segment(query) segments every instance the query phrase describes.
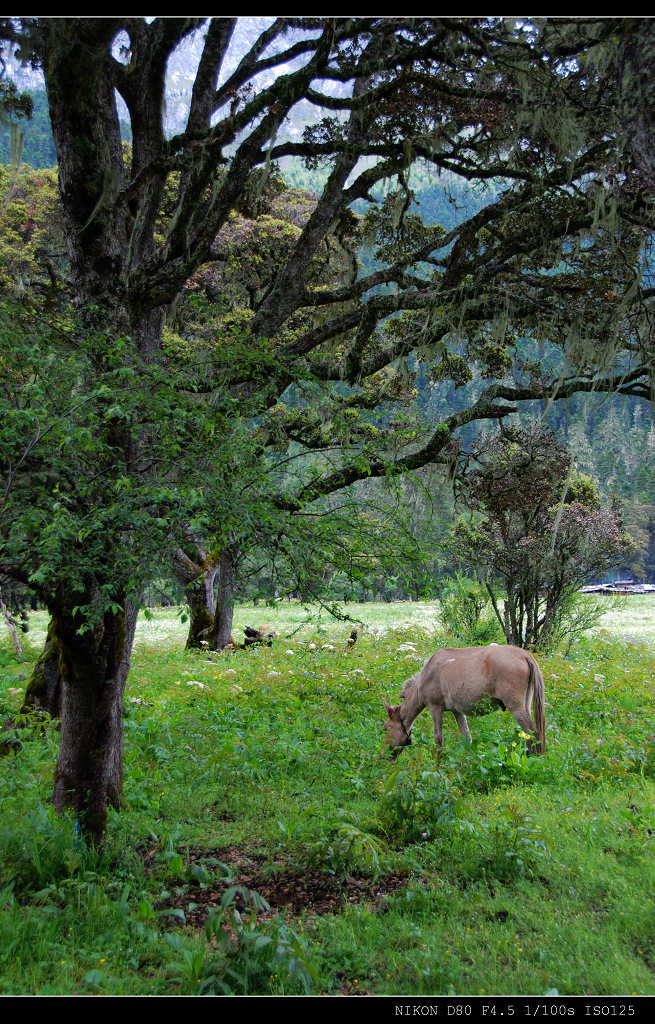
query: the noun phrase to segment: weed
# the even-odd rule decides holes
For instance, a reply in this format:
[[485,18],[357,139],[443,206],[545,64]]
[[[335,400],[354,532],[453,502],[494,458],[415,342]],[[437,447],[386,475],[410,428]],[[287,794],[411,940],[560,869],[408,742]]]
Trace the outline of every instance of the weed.
[[166,975],[172,988],[181,994],[223,995],[297,991],[310,992],[316,976],[301,938],[285,925],[277,924],[265,929],[257,923],[256,913],[270,909],[259,894],[242,886],[232,886],[224,893],[220,908],[211,912],[207,920],[202,940],[194,942],[176,934],[166,936],[166,940],[176,953],[176,958],[166,963]]
[[419,768],[399,765],[382,780],[380,802],[379,817],[386,832],[399,842],[410,843],[428,839],[438,829],[446,827],[451,823],[454,813],[452,784],[448,775],[441,770],[427,771]]
[[525,743],[526,735],[520,730],[516,730],[512,739],[501,736],[497,730],[490,735],[474,739],[470,748],[450,755],[449,760],[451,767],[455,766],[460,783],[466,789],[472,788],[480,792],[487,793],[504,786],[510,786],[522,781],[526,781],[540,770],[536,758],[528,758]]
[[451,632],[454,637],[464,645],[474,646],[487,644],[492,642],[503,643],[505,639],[500,625],[492,607],[488,592],[481,583],[458,574],[456,578],[448,582],[441,600],[441,618],[445,627]]
[[518,877],[534,879],[552,853],[539,825],[532,818],[510,805],[501,816],[492,822],[458,821],[458,827],[468,854],[462,858],[462,864],[468,866],[465,872],[470,878],[483,880],[494,879],[505,884],[514,882]]
[[310,866],[326,870],[331,874],[343,876],[358,872],[370,874],[377,878],[383,868],[384,858],[386,847],[379,837],[348,822],[335,822],[327,828],[326,833],[308,846],[308,861]]
[[101,857],[94,851],[86,849],[75,830],[72,816],[57,817],[53,807],[39,804],[36,808],[27,812],[20,831],[6,825],[0,829],[0,870],[2,879],[13,884],[17,893],[42,892],[49,886],[56,888],[60,881],[98,866]]

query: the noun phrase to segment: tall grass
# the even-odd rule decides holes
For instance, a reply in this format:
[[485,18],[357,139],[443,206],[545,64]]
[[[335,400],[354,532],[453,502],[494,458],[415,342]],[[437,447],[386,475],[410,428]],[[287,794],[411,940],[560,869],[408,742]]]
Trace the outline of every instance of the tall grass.
[[[281,635],[273,647],[216,654],[184,651],[185,627],[173,608],[139,621],[125,700],[125,809],[112,815],[103,854],[83,848],[72,818],[55,816],[49,804],[58,735],[56,723],[21,724],[0,767],[0,993],[156,994],[236,993],[535,994],[655,993],[655,940],[652,923],[655,814],[654,601],[631,597],[565,654],[539,656],[546,684],[549,747],[545,757],[527,758],[514,719],[500,712],[471,719],[472,748],[464,747],[453,719],[444,723],[444,751],[437,763],[428,713],[417,718],[414,742],[395,763],[381,755],[383,705],[446,637],[434,603],[349,606],[348,614],[369,627],[349,649],[350,623],[309,615],[297,603],[238,608],[234,626],[269,624]],[[270,878],[320,872],[346,891],[355,879],[367,878],[380,898],[334,906],[330,913],[298,915],[266,912],[256,895],[239,891],[235,854],[256,859]],[[11,724],[45,633],[45,615],[36,612],[19,661],[6,634],[0,636],[0,721]],[[195,926],[194,909],[220,881],[225,892],[204,928]],[[400,888],[384,885],[391,875],[405,878]]]

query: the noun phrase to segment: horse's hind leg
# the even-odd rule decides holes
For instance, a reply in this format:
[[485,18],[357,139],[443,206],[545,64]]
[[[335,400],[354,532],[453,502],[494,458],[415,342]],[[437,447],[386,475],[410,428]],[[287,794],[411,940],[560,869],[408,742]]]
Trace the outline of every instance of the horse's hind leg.
[[521,727],[530,737],[526,742],[527,754],[530,755],[534,753],[532,736],[536,740],[537,736],[537,732],[535,724],[529,712],[522,706],[512,706],[508,705],[508,708],[515,719]]
[[472,737],[468,725],[466,717],[463,713],[455,711],[452,713],[455,715],[460,732],[463,738],[470,744],[472,743]]

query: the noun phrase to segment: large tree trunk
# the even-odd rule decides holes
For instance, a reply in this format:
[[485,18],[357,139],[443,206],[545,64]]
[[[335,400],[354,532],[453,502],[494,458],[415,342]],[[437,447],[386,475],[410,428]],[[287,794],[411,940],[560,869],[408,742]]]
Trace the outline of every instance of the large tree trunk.
[[[56,639],[54,619],[50,618],[45,644],[33,670],[27,685],[21,713],[29,713],[42,710],[55,719],[61,717],[62,679],[60,665],[60,650]],[[138,606],[127,601],[125,613],[125,631],[126,635],[125,656],[129,663],[138,615]]]
[[214,556],[187,527],[185,531],[184,547],[179,547],[175,553],[173,569],[178,580],[185,588],[185,594],[190,613],[190,625],[185,649],[197,648],[204,642],[210,643],[213,629],[215,609],[214,584],[219,568]]
[[622,25],[618,50],[619,102],[627,145],[637,166],[651,187],[655,184],[655,87],[652,70],[655,57],[655,27],[650,19],[639,19]]
[[[134,53],[134,73],[122,75],[134,132],[131,163],[132,189],[125,189],[126,175],[115,95],[116,77],[122,70],[111,54],[111,44],[121,24],[115,19],[42,19],[39,30],[50,115],[57,152],[63,223],[68,250],[75,302],[91,333],[99,328],[98,365],[106,368],[100,337],[108,337],[107,355],[111,354],[113,338],[129,336],[144,363],[153,363],[160,348],[163,306],[172,297],[169,291],[148,301],[131,293],[130,273],[144,266],[154,251],[154,229],[166,172],[153,169],[165,146],[161,110],[168,56],[177,41],[196,24],[192,19],[161,19],[151,29],[135,18],[129,33]],[[121,606],[128,584],[120,569],[123,538],[108,531],[105,568],[80,594],[64,592],[48,599],[54,629],[44,660],[51,679],[52,707],[61,713],[61,740],[53,794],[55,809],[74,808],[85,834],[99,843],[106,827],[108,802],[118,807],[122,799],[122,701],[136,619],[131,623],[129,609],[104,613],[99,621],[92,619],[88,631],[78,632],[83,619],[73,609],[93,609],[102,587]],[[117,461],[124,457],[122,471],[142,482],[149,474],[150,459],[141,457],[147,427],[136,427],[131,437],[126,426],[108,426]]]
[[97,845],[101,842],[106,828],[108,803],[117,808],[122,804],[123,775],[122,756],[123,744],[122,711],[124,690],[128,672],[138,610],[129,602],[118,612],[106,612],[102,620],[95,628],[79,635],[80,617],[72,612],[72,602],[65,602],[52,609],[53,632],[59,653],[61,700],[61,728],[59,752],[52,799],[58,813],[69,807],[75,811],[83,833]]
[[111,308],[116,304],[117,283],[124,268],[131,221],[123,204],[116,201],[122,184],[121,138],[114,91],[110,73],[111,59],[109,43],[115,30],[110,19],[78,19],[73,29],[68,19],[53,20],[47,26],[48,46],[44,70],[50,117],[56,146],[64,228],[75,289],[82,301],[96,301],[103,312],[109,295]]
[[216,607],[211,638],[211,648],[219,651],[232,644],[232,626],[234,611],[234,600],[237,553],[236,549],[227,547],[223,550],[220,557]]
[[213,629],[216,604],[214,594],[214,583],[219,567],[213,567],[186,587],[186,596],[190,612],[190,625],[186,645],[186,649],[196,648],[205,643],[209,644]]

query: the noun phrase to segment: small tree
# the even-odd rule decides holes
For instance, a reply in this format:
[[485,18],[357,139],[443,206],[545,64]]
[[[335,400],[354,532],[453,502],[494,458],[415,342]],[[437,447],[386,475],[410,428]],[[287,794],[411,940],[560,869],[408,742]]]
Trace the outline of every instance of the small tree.
[[576,472],[566,447],[548,430],[540,425],[530,428],[505,428],[500,434],[480,440],[473,453],[477,465],[464,476],[463,496],[471,512],[459,518],[451,536],[452,549],[458,558],[482,577],[508,643],[529,648],[544,647],[557,638],[574,603],[577,592],[588,578],[605,572],[623,558],[631,542],[623,530],[618,510],[602,503],[591,479]]

